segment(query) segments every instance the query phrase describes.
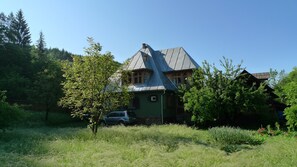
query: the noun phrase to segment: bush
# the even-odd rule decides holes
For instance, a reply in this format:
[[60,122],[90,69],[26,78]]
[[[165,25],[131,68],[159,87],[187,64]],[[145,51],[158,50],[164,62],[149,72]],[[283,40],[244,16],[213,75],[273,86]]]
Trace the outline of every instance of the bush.
[[0,91],[0,129],[4,130],[3,131],[7,128],[20,120],[21,116],[21,110],[18,106],[14,105],[11,105],[4,101],[6,100],[4,93]]
[[220,144],[227,145],[239,145],[243,144],[254,145],[262,144],[263,142],[263,140],[254,136],[252,132],[244,130],[238,128],[226,127],[215,127],[208,130],[211,136],[214,140]]
[[289,129],[294,130],[296,129],[297,125],[297,105],[294,105],[290,107],[287,107],[284,111],[285,116],[287,121],[287,126],[288,124]]

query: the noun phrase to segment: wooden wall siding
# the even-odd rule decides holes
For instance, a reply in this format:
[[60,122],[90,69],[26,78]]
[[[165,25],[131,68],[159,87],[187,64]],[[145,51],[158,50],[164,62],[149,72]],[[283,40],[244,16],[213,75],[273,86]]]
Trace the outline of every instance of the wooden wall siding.
[[192,75],[192,71],[176,71],[174,72],[168,73],[167,72],[166,77],[168,77],[168,79],[172,80],[170,81],[177,85],[184,83],[185,83],[186,79],[187,78],[188,78]]
[[138,84],[142,84],[147,82],[151,74],[151,72],[150,71],[146,71],[140,70],[142,71],[137,71],[129,73],[128,76],[128,83],[129,85]]

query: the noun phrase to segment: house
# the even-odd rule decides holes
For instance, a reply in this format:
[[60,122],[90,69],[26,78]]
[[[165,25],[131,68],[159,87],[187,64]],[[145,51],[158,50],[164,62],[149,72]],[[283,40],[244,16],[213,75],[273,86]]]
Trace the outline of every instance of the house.
[[[286,107],[286,105],[276,100],[278,98],[280,98],[274,93],[274,89],[272,88],[267,84],[265,85],[266,93],[267,93],[269,97],[269,101],[268,102],[271,106],[273,110],[277,112],[280,111],[284,111],[284,110]],[[247,74],[248,78],[248,81],[247,81],[251,86],[254,82],[255,83],[257,87],[258,85],[259,87],[260,83],[266,82],[268,81],[270,77],[270,73],[269,72],[255,73],[249,73],[249,72],[245,70],[241,73],[243,73]]]
[[178,85],[185,82],[187,78],[192,75],[193,69],[197,69],[199,66],[186,51],[182,47],[160,50],[155,50],[147,44],[143,43],[141,49],[136,52],[134,56],[130,58],[123,68],[124,71],[130,71],[128,74],[127,84],[130,92],[133,92],[134,98],[129,106],[129,108],[134,110],[136,114],[141,120],[141,122],[148,124],[170,122],[175,121],[178,115],[184,115],[183,108],[179,103],[177,95],[177,89]]
[[[285,121],[283,113],[284,109],[288,106],[278,101],[277,100],[278,96],[274,93],[274,89],[272,88],[267,84],[265,84],[265,86],[266,92],[268,96],[268,100],[267,102],[269,105],[271,109],[268,113],[263,112],[257,113],[249,113],[252,115],[246,115],[245,114],[244,119],[240,120],[247,123],[245,124],[249,124],[253,123],[253,124],[258,126],[268,124],[272,124],[278,121],[279,123],[283,123]],[[268,82],[269,77],[270,79],[270,74],[269,72],[255,73],[250,73],[246,70],[244,70],[240,74],[244,74],[245,77],[247,77],[247,83],[250,87],[251,86],[255,84],[256,87],[260,86],[260,84],[264,82]]]
[[[167,122],[182,122],[189,119],[189,113],[184,112],[184,108],[177,95],[178,85],[184,83],[192,74],[194,69],[200,68],[199,66],[187,52],[181,47],[159,50],[155,50],[147,44],[143,43],[141,48],[124,64],[123,71],[128,71],[127,75],[127,79],[123,80],[128,86],[129,91],[133,93],[134,97],[128,107],[130,109],[134,110],[141,122],[147,124],[155,123],[159,124]],[[245,70],[241,73],[245,73],[248,78],[248,85],[256,84],[258,86],[263,82],[265,82],[270,77],[269,73],[256,73],[252,74]],[[284,105],[274,99],[278,96],[273,93],[273,89],[266,85],[267,92],[270,96],[268,103],[270,104],[273,109],[273,113],[268,113],[269,116],[277,116],[277,111],[283,111]],[[245,115],[243,120],[250,122]],[[252,121],[260,119],[253,116]]]

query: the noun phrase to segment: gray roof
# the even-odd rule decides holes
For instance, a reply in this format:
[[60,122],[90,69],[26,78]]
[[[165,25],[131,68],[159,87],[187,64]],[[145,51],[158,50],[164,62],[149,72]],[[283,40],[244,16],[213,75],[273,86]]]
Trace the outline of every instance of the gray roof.
[[159,62],[162,63],[162,69],[160,69],[164,72],[178,71],[183,70],[195,69],[199,67],[199,66],[191,57],[182,47],[178,47],[176,48],[166,49],[158,51],[156,52],[161,56],[157,56],[159,57]]
[[199,66],[184,49],[180,47],[155,51],[147,44],[143,44],[144,46],[130,59],[128,61],[127,65],[123,69],[132,71],[146,69],[152,71],[149,79],[146,83],[140,84],[130,85],[129,87],[130,91],[141,91],[164,90],[177,90],[176,86],[166,77],[164,73],[174,71],[189,70],[198,68]]
[[152,70],[152,69],[149,63],[147,62],[149,61],[145,61],[145,59],[149,59],[149,56],[143,52],[139,51],[129,60],[129,61],[127,66],[123,68],[125,69],[123,70],[136,70],[145,69]]

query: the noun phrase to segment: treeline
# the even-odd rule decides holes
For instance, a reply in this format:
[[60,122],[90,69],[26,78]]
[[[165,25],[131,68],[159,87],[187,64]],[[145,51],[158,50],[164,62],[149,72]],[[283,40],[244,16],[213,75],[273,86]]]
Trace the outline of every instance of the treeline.
[[7,100],[10,104],[15,103],[35,109],[46,110],[47,112],[53,108],[57,107],[57,101],[62,96],[61,81],[63,80],[62,76],[61,65],[61,61],[72,61],[72,54],[66,51],[55,48],[46,48],[45,38],[42,32],[40,32],[38,40],[33,44],[32,44],[29,26],[26,21],[22,10],[20,10],[15,14],[11,13],[7,15],[0,13],[0,91],[5,91],[6,93]]

